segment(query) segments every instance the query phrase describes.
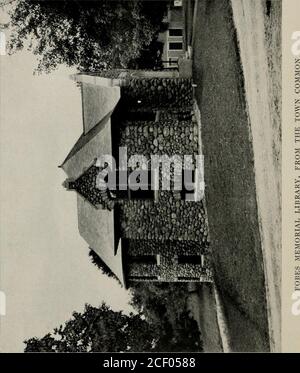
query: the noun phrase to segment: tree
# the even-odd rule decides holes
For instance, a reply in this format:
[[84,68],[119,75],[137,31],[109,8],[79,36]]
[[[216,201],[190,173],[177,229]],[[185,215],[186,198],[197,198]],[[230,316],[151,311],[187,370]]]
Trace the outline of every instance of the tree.
[[186,308],[187,302],[187,285],[184,283],[167,283],[141,282],[133,285],[130,290],[132,295],[131,304],[137,311],[143,314],[148,322],[155,328],[159,330],[160,336],[156,347],[158,351],[202,351],[202,342],[200,336],[200,332],[197,323],[193,318]]
[[128,67],[130,63],[139,57],[142,50],[149,45],[159,30],[159,23],[163,15],[163,7],[159,6],[156,13],[150,5],[146,6],[139,1],[103,0],[94,1],[66,0],[51,1],[47,0],[32,1],[28,0],[18,0],[10,13],[11,19],[11,35],[9,43],[9,52],[13,53],[26,47],[39,57],[37,72],[50,72],[61,64],[77,67],[80,71],[93,71],[105,68]]
[[34,337],[24,341],[25,345],[25,352],[124,352],[128,351],[135,352],[144,352],[201,351],[201,346],[198,329],[195,321],[190,318],[186,313],[182,313],[177,322],[175,329],[170,323],[166,317],[162,317],[159,323],[152,323],[147,320],[142,313],[125,315],[120,311],[114,311],[103,302],[99,309],[86,304],[84,313],[73,312],[72,318],[51,333],[46,334],[43,338]]
[[35,337],[28,340],[24,342],[26,345],[25,352],[55,352],[56,344],[56,343],[55,339],[51,336],[50,332],[43,337],[39,339]]
[[139,283],[135,283],[131,288],[131,305],[139,312],[143,312],[146,318],[153,323],[160,322],[161,318],[165,316],[169,319],[172,324],[175,325],[181,313],[185,312],[187,293],[187,287],[185,283],[171,283],[163,282],[159,283],[153,282],[141,282]]
[[153,350],[159,337],[155,330],[142,318],[140,314],[134,314],[126,315],[121,312],[114,311],[104,303],[98,308],[86,305],[84,313],[74,312],[71,319],[57,329],[40,339],[35,337],[25,341],[25,352],[119,352],[132,351],[136,352]]

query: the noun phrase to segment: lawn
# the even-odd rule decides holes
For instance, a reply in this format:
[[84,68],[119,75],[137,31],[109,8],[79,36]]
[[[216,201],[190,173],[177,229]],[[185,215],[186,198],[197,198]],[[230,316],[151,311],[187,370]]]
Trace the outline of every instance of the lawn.
[[230,346],[233,351],[269,351],[268,324],[263,259],[258,218],[253,149],[246,104],[244,82],[236,34],[234,27],[230,0],[203,0],[198,2],[197,18],[194,38],[193,69],[194,80],[197,85],[195,93],[201,113],[203,149],[205,165],[206,196],[211,244],[214,258],[215,280],[223,301],[230,337]]

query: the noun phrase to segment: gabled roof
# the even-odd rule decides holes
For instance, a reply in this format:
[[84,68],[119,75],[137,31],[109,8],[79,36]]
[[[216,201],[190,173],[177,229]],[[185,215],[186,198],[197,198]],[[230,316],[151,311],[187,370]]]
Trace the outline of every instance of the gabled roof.
[[[120,98],[120,87],[110,86],[102,87],[99,83],[99,78],[95,84],[85,81],[85,77],[89,80],[89,76],[80,76],[82,85],[83,123],[83,133],[73,147],[64,161],[61,166],[69,178],[75,180],[98,158],[102,155],[112,155],[112,146],[111,115]],[[119,279],[121,283],[125,286],[124,281],[122,261],[122,249],[121,240],[115,237],[115,231],[114,212],[95,207],[83,197],[77,193],[78,223],[79,232],[87,243],[101,258]]]
[[81,89],[82,95],[82,105],[84,134],[86,134],[98,124],[106,116],[113,111],[118,102],[120,98],[120,87],[104,87],[88,83],[82,83]]
[[[125,286],[125,284],[122,261],[122,247],[121,240],[115,243],[114,224],[114,212],[112,211],[101,209],[96,209],[78,193],[77,201],[78,207],[78,227],[81,235],[87,243],[101,258],[105,263],[114,273],[119,279],[123,286]],[[114,249],[116,244],[116,250]]]
[[108,154],[112,154],[111,124],[110,117],[112,113],[110,112],[95,126],[90,130],[87,134],[83,133],[73,147],[64,161],[61,166],[70,178],[77,178],[92,164],[95,159],[102,155]]
[[77,78],[73,76],[73,79],[81,82],[82,102],[83,128],[83,133],[73,147],[64,161],[61,166],[70,178],[76,178],[91,164],[93,160],[101,155],[112,153],[111,126],[110,117],[116,106],[120,98],[120,87],[116,86],[103,86],[99,85],[102,81],[92,76],[79,74]]

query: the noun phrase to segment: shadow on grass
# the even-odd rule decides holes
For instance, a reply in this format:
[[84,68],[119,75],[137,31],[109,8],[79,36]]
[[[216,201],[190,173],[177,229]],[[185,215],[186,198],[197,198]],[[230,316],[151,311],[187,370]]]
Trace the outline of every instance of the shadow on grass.
[[245,103],[242,71],[232,18],[230,0],[201,0],[198,7],[194,51],[194,80],[197,85],[195,93],[201,113],[203,150],[205,165],[206,196],[211,243],[213,251],[216,283],[222,296],[229,329],[232,351],[268,351],[268,329],[263,264],[257,214],[256,196],[252,144]]

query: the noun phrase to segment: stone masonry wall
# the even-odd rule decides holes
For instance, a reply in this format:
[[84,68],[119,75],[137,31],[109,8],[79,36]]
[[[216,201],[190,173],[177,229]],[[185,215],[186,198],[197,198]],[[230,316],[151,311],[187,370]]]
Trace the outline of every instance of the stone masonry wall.
[[[159,190],[157,200],[131,200],[122,202],[121,215],[123,234],[125,238],[144,239],[175,240],[193,240],[202,242],[204,246],[207,245],[208,230],[204,207],[202,201],[194,202],[183,200],[180,192],[174,191]],[[121,136],[120,146],[127,146],[128,157],[135,154],[141,154],[150,159],[151,154],[161,155],[165,154],[169,156],[176,155],[190,155],[195,156],[198,152],[198,130],[192,121],[187,121],[169,120],[171,121],[147,122],[125,122]]]
[[191,79],[181,78],[130,78],[121,89],[121,94],[125,104],[129,107],[137,107],[141,106],[149,108],[161,108],[176,109],[181,108],[185,110],[191,109],[193,104],[193,92]]
[[169,241],[139,240],[130,240],[127,251],[128,255],[135,257],[136,256],[144,257],[142,255],[160,255],[160,263],[155,264],[139,263],[127,263],[127,271],[129,278],[134,277],[144,279],[151,277],[155,281],[184,281],[188,280],[193,281],[202,281],[200,280],[210,281],[212,276],[211,265],[209,259],[209,255],[205,255],[205,262],[203,266],[199,263],[180,263],[177,256],[184,255],[188,256],[192,255],[200,258],[203,255],[208,254],[208,250],[204,250],[201,246],[195,242],[189,241],[175,242]]
[[128,151],[128,155],[138,154],[142,154],[148,157],[152,154],[157,154],[159,155],[166,154],[170,156],[177,154],[178,155],[194,155],[198,154],[198,126],[191,120],[180,120],[173,119],[169,120],[160,120],[157,122],[125,122],[122,127],[123,127],[121,135],[121,146],[127,146]]
[[[161,192],[158,201],[144,201],[140,200],[128,201],[123,201],[121,212],[121,225],[123,237],[127,238],[138,239],[177,240],[193,240],[198,242],[202,242],[205,247],[208,243],[208,237],[207,222],[205,217],[205,213],[202,202],[176,201],[173,199],[171,193],[165,192]],[[161,200],[161,193],[166,193],[170,195],[169,199]]]
[[209,252],[209,248],[203,246],[199,243],[195,241],[172,241],[166,240],[162,242],[157,240],[142,240],[132,239],[128,240],[127,251],[128,255],[134,256],[145,255],[155,255],[162,254],[166,255],[171,254],[174,256],[174,254],[179,255],[198,255],[205,254]]
[[193,105],[193,94],[192,81],[190,78],[170,77],[162,77],[159,72],[151,71],[151,77],[146,74],[150,72],[139,70],[115,69],[113,70],[104,70],[93,73],[93,75],[105,78],[114,79],[119,79],[121,87],[121,96],[123,101],[128,108],[139,108],[141,107],[148,110],[152,108],[157,109],[167,108],[169,110],[180,110],[187,111],[192,109]]

